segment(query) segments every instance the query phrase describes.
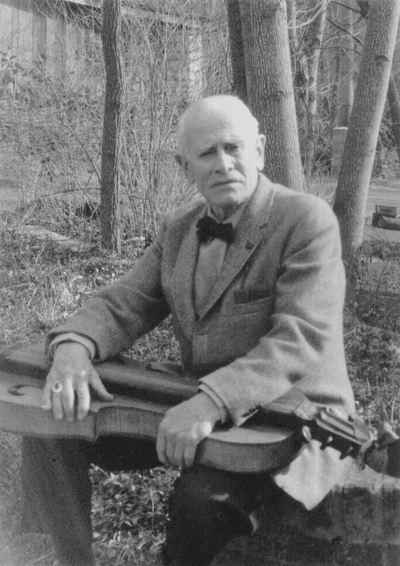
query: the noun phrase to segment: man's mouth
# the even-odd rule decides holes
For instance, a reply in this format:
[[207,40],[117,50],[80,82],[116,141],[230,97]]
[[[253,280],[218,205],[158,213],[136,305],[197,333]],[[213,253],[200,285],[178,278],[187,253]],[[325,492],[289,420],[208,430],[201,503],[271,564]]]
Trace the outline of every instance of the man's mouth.
[[216,187],[220,187],[232,184],[238,182],[237,180],[231,179],[232,180],[228,180],[215,183],[214,184],[213,186]]

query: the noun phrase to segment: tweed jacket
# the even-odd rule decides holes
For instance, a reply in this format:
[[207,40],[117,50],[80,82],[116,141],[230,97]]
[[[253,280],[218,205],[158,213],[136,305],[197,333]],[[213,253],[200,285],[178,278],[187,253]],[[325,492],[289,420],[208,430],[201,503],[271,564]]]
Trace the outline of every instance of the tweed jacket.
[[[180,344],[183,369],[209,386],[224,403],[233,422],[240,425],[258,408],[269,403],[295,386],[314,402],[342,407],[349,412],[354,412],[353,396],[346,369],[343,343],[342,318],[345,284],[338,224],[330,207],[320,198],[295,192],[270,182],[260,174],[258,185],[241,216],[233,243],[229,246],[220,275],[200,316],[196,316],[194,305],[194,276],[199,246],[196,231],[197,220],[204,214],[205,201],[200,199],[183,206],[166,217],[155,242],[135,263],[132,270],[115,283],[98,292],[67,322],[50,333],[49,340],[64,332],[78,332],[95,342],[98,361],[109,358],[130,347],[137,338],[150,330],[171,313],[175,334]],[[276,483],[309,508],[317,504],[336,482],[341,469],[333,450],[328,448],[322,453],[312,442],[289,468],[276,474]],[[311,493],[304,495],[304,473]]]

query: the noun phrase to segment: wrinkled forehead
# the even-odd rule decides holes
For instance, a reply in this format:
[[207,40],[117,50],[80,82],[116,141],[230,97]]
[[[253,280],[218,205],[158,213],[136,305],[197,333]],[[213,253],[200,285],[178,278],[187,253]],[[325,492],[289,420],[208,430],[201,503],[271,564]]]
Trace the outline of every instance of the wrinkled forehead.
[[189,151],[196,149],[202,149],[213,146],[217,144],[232,143],[246,143],[255,140],[258,136],[258,129],[257,124],[249,112],[233,112],[229,109],[219,108],[211,108],[201,109],[194,111],[187,116],[181,138],[184,143],[182,149]]
[[191,136],[188,132],[187,141],[187,152],[202,152],[206,150],[220,146],[226,147],[234,145],[240,147],[247,146],[253,137],[250,134],[246,136],[243,130],[236,130],[233,128],[220,126],[218,128],[217,126],[209,130],[205,128],[201,128],[198,130],[193,130]]

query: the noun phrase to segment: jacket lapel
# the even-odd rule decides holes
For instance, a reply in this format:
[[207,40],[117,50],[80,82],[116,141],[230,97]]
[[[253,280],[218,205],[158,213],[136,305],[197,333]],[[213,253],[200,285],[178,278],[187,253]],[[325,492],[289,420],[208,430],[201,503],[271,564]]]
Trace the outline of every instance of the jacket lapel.
[[191,338],[193,333],[193,329],[196,322],[196,315],[194,305],[194,275],[197,261],[199,246],[199,241],[197,237],[197,221],[204,213],[204,204],[190,220],[190,227],[187,235],[182,241],[174,268],[173,283],[174,304],[176,309],[176,314],[179,319],[181,328],[187,337]]
[[260,174],[258,186],[245,209],[236,229],[235,237],[233,242],[229,247],[221,272],[203,312],[201,318],[206,314],[228,287],[234,278],[255,251],[265,234],[265,229],[271,209],[275,191],[273,186],[266,177]]
[[[256,249],[265,234],[265,229],[269,216],[275,192],[273,184],[264,176],[260,174],[258,186],[245,209],[236,229],[235,238],[228,250],[221,273],[204,310],[201,319],[225,291],[233,279]],[[174,269],[173,291],[176,313],[182,330],[187,337],[191,339],[197,318],[194,306],[194,277],[197,261],[199,246],[196,227],[197,221],[204,213],[204,206],[201,206],[189,220],[190,227],[187,235],[182,241]]]

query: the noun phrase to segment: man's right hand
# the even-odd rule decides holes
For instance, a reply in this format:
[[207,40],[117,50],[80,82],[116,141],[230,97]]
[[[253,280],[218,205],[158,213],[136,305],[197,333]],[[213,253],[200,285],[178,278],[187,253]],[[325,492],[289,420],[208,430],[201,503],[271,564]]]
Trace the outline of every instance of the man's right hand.
[[60,420],[64,418],[71,423],[76,418],[83,421],[89,411],[90,401],[90,385],[102,400],[111,401],[113,396],[107,392],[90,360],[88,350],[81,344],[74,342],[62,342],[57,346],[52,366],[47,378],[43,394],[43,409],[52,411],[55,419]]

